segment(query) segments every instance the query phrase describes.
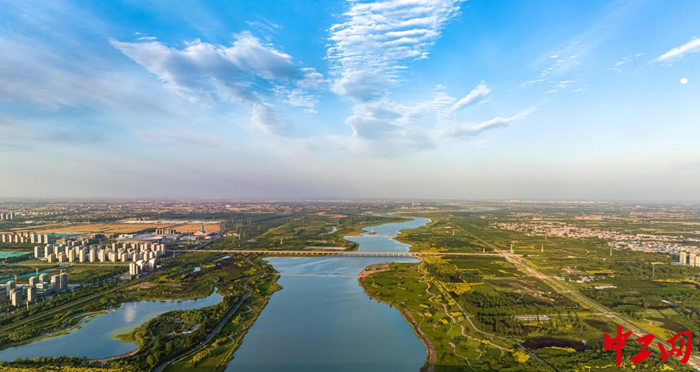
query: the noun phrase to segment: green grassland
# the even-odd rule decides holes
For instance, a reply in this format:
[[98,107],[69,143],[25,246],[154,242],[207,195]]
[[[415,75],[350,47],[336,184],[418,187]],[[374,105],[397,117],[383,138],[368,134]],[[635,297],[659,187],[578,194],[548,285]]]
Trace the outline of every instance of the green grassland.
[[[523,213],[505,209],[478,213],[445,212],[426,214],[432,221],[426,227],[405,231],[398,239],[412,245],[411,251],[490,252],[497,248],[507,252],[513,243],[514,253],[522,255],[524,264],[567,283],[569,287],[600,303],[646,330],[668,338],[681,330],[700,328],[698,321],[698,278],[700,269],[675,265],[669,255],[637,252],[629,250],[614,250],[612,255],[606,242],[596,238],[579,239],[564,237],[531,236],[520,232],[497,229],[490,223],[521,220]],[[436,281],[444,283],[447,294],[442,296],[444,305],[454,301],[466,312],[474,328],[493,335],[490,341],[510,350],[511,357],[518,347],[526,347],[533,357],[521,369],[544,368],[570,370],[585,365],[591,369],[623,370],[672,368],[682,371],[686,366],[661,362],[656,352],[641,365],[626,364],[617,369],[612,354],[602,350],[603,332],[613,332],[616,325],[605,317],[585,308],[566,293],[559,293],[544,282],[528,275],[504,259],[489,256],[477,257],[450,257],[443,261],[453,269],[436,268],[436,264],[424,263],[431,277],[420,280],[408,277],[406,269],[396,268],[392,271],[375,274],[366,279],[368,292],[380,300],[405,308],[417,318],[424,309],[415,308],[423,299],[402,289],[410,287],[419,292],[416,282]],[[444,342],[445,333],[434,334],[437,353],[447,354],[443,366],[457,366],[460,352]],[[576,215],[560,209],[534,212],[529,208],[527,217],[546,216],[573,224]],[[515,315],[546,315],[550,320],[520,321]],[[616,220],[614,224],[619,228],[630,227],[623,221]],[[618,288],[596,290],[596,286],[614,285]],[[453,283],[463,281],[466,275],[470,276],[468,285]],[[599,228],[610,229],[595,221]],[[505,340],[519,340],[515,345]],[[510,368],[499,364],[498,370]],[[479,283],[470,282],[475,278],[480,279]],[[499,358],[498,362],[503,363],[507,359]]]

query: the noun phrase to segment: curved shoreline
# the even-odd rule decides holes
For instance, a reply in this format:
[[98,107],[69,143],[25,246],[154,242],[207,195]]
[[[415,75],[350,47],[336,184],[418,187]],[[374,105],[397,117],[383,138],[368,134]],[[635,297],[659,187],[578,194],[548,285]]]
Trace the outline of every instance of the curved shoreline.
[[[426,356],[424,364],[421,370],[428,372],[434,372],[437,361],[437,353],[435,348],[428,336],[422,331],[409,312],[405,308],[401,308],[373,296],[371,291],[366,282],[365,278],[370,275],[382,272],[391,271],[391,269],[385,269],[368,272],[367,269],[372,265],[368,265],[359,275],[358,281],[363,290],[368,297],[375,300],[397,309],[403,318],[411,327],[414,333],[425,347],[426,351]],[[403,229],[398,229],[396,233],[387,237],[400,243],[408,246],[406,252],[410,252],[411,245],[395,239],[402,234]],[[373,237],[377,235],[371,235],[368,231],[356,237],[362,238]],[[404,216],[413,220],[423,217]],[[368,229],[383,225],[369,226],[363,229]],[[431,222],[429,218],[426,224],[418,227],[424,226]],[[392,262],[386,262],[389,266]],[[358,242],[358,250],[360,245]]]

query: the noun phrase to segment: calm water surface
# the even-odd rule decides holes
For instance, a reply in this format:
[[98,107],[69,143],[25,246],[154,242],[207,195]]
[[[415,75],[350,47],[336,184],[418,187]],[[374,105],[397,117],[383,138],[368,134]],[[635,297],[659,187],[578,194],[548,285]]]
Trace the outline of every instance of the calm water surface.
[[87,357],[91,359],[102,358],[124,354],[136,349],[136,344],[131,342],[123,342],[112,339],[109,335],[115,331],[133,328],[148,321],[163,313],[176,310],[186,310],[206,307],[218,304],[223,298],[220,294],[214,293],[208,297],[195,300],[173,301],[144,301],[124,303],[115,311],[93,318],[81,325],[80,329],[63,336],[45,339],[21,346],[0,350],[0,361],[10,361],[16,358],[30,358],[50,356],[65,356]]
[[[397,310],[369,298],[360,286],[356,277],[346,277],[342,275],[358,275],[367,265],[386,262],[418,262],[412,259],[380,258],[327,258],[269,258],[269,262],[283,274],[324,275],[320,276],[282,276],[278,282],[284,288],[272,296],[271,300],[252,327],[226,370],[228,372],[266,372],[270,371],[305,372],[417,372],[424,363],[427,351]],[[409,246],[388,237],[367,235],[347,239],[360,244],[359,251],[408,251]],[[409,229],[424,225],[431,220],[425,218],[416,218],[411,221],[400,223],[391,223],[373,227],[376,235],[396,235],[402,229]],[[373,228],[364,228],[368,233]]]

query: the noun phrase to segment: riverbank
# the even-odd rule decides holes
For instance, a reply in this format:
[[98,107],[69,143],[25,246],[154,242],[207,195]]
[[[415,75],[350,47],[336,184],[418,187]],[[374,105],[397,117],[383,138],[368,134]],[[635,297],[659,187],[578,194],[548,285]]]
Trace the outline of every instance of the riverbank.
[[427,352],[424,367],[421,369],[427,372],[434,372],[437,359],[437,352],[429,337],[420,329],[419,325],[415,320],[408,309],[404,307],[397,307],[392,303],[383,300],[379,297],[375,296],[365,280],[366,277],[375,274],[391,271],[391,267],[385,269],[368,272],[366,270],[361,273],[358,281],[365,292],[369,297],[393,307],[397,308],[406,322],[410,324],[413,329],[414,334],[419,338],[425,347]]

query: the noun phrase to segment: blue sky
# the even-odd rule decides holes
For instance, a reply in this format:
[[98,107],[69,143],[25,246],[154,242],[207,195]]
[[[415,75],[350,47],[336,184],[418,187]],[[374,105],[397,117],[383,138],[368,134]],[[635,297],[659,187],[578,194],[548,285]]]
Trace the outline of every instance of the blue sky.
[[0,175],[0,196],[13,197],[457,198],[490,199],[700,200],[700,19],[699,1],[469,1],[441,0],[343,1],[0,1]]

